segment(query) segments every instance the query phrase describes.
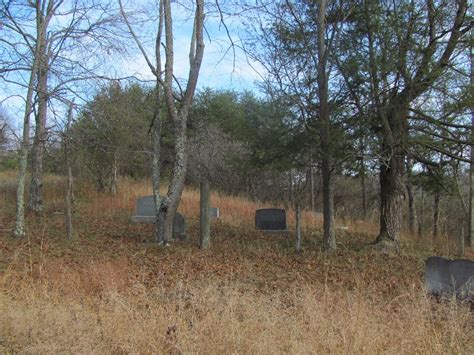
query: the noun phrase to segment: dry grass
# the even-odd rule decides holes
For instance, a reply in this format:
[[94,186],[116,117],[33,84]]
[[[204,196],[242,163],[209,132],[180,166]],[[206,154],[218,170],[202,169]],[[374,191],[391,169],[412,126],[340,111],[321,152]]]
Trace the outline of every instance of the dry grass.
[[174,289],[148,288],[138,282],[123,290],[108,279],[113,275],[104,275],[108,283],[98,297],[87,297],[79,293],[70,298],[50,290],[44,285],[39,289],[25,288],[20,295],[2,295],[0,302],[4,351],[93,353],[114,352],[139,353],[147,352],[158,353],[276,353],[280,352],[299,353],[467,353],[473,341],[469,326],[469,313],[455,307],[432,308],[427,300],[416,292],[411,292],[388,303],[371,300],[368,294],[359,290],[355,291],[334,290],[328,287],[320,289],[306,286],[295,287],[266,294],[245,284],[225,284],[213,281],[196,285],[190,280],[179,280]]
[[[188,219],[191,241],[163,249],[144,242],[151,235],[153,227],[148,225],[130,225],[127,220],[133,210],[136,197],[151,193],[147,184],[124,180],[118,196],[99,195],[84,185],[76,191],[75,242],[64,242],[61,182],[52,176],[46,183],[47,217],[28,216],[30,239],[17,242],[2,234],[0,241],[0,352],[47,353],[289,353],[470,353],[474,347],[472,314],[467,307],[450,304],[437,304],[424,295],[422,283],[423,250],[415,254],[406,248],[417,245],[406,238],[404,253],[395,258],[357,250],[374,237],[373,227],[359,222],[347,223],[349,230],[340,233],[341,251],[327,255],[320,252],[320,222],[308,213],[304,217],[305,235],[304,254],[294,254],[291,239],[266,237],[253,230],[254,209],[262,207],[243,199],[212,194],[212,204],[221,208],[222,219],[213,223],[213,247],[207,251],[197,250],[198,191],[186,191],[180,210]],[[13,224],[11,206],[0,204],[0,222],[9,229]],[[6,201],[13,201],[11,183],[0,187]]]

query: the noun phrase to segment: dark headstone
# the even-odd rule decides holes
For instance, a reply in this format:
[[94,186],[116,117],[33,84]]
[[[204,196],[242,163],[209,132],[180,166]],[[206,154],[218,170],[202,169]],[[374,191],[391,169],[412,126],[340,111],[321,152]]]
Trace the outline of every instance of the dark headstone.
[[[154,200],[154,196],[150,196],[145,196],[138,199],[136,204],[135,215],[131,217],[131,221],[135,223],[156,223],[156,216]],[[186,226],[184,217],[180,213],[176,212],[174,219],[173,228],[173,237],[176,237],[180,239],[186,239]]]
[[287,231],[286,217],[286,213],[284,209],[270,208],[272,209],[260,209],[256,210],[255,217],[255,225],[256,229],[266,231]]
[[442,258],[442,257],[433,256],[427,258],[425,265],[425,284],[428,293],[438,297],[450,297],[454,295],[461,300],[469,300],[474,303],[474,262],[466,259],[459,259],[451,260]]
[[174,220],[173,231],[173,236],[181,239],[186,238],[186,229],[185,220],[183,216],[180,213],[176,212]]
[[210,214],[211,218],[216,218],[216,219],[220,217],[220,212],[219,208],[211,207],[210,208]]

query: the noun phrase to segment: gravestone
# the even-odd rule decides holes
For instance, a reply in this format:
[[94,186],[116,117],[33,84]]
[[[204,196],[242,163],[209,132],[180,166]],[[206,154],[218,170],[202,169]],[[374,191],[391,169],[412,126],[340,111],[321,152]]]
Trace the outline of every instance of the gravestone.
[[[143,220],[144,223],[146,219],[150,220],[150,223],[154,223],[155,213],[155,207],[154,196],[145,196],[138,199],[136,205],[135,217],[143,217],[144,221]],[[149,218],[152,217],[151,219]]]
[[[155,209],[154,196],[152,195],[150,196],[145,196],[137,199],[135,214],[131,217],[131,221],[135,223],[156,223],[156,214]],[[180,213],[176,212],[174,219],[173,226],[173,237],[176,237],[180,239],[186,239],[186,226],[184,217]]]
[[460,300],[468,300],[474,303],[474,262],[466,259],[460,259],[450,260],[435,256],[427,258],[425,265],[425,285],[428,293],[438,297],[450,297],[454,295]]
[[210,207],[210,214],[211,218],[215,218],[216,219],[220,218],[220,212],[219,208],[214,207]]
[[270,208],[268,209],[260,209],[256,210],[255,217],[255,228],[259,230],[268,231],[287,231],[286,216],[286,212],[284,209]]
[[177,211],[174,218],[173,229],[173,237],[176,237],[182,240],[183,240],[187,239],[186,230],[185,220],[183,216],[179,213]]

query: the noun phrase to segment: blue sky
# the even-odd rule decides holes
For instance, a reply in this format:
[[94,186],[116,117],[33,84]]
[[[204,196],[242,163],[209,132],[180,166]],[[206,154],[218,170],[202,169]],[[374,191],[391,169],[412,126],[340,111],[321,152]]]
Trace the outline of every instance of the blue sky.
[[[230,32],[233,40],[237,45],[234,52],[230,47],[230,41],[224,27],[217,16],[207,15],[206,20],[205,51],[199,79],[198,87],[209,87],[223,89],[248,90],[256,90],[255,81],[260,78],[258,72],[263,69],[257,63],[253,62],[249,65],[245,54],[239,47],[239,36],[240,24],[237,18],[226,18],[225,22]],[[175,57],[175,75],[182,79],[186,78],[189,68],[188,57],[190,41],[190,37],[192,30],[192,19],[187,11],[177,5],[173,6],[174,14],[174,35]],[[135,53],[131,60],[127,60],[123,69],[129,73],[135,73],[144,78],[153,79],[141,53]],[[152,45],[147,45],[148,53],[153,53],[153,42],[147,42]],[[152,30],[147,39],[154,39]]]
[[[246,90],[257,91],[255,81],[260,79],[258,71],[262,72],[262,68],[258,64],[253,62],[249,65],[248,60],[242,50],[238,47],[239,43],[240,19],[229,17],[225,20],[233,40],[237,45],[234,52],[230,47],[230,42],[226,30],[222,25],[219,17],[209,13],[206,19],[205,51],[197,88],[209,87],[219,89],[231,89],[239,91]],[[129,41],[127,45],[127,52],[121,55],[104,53],[102,72],[110,76],[127,76],[134,75],[143,80],[153,80],[153,76],[142,55],[138,50],[134,42]],[[188,57],[193,20],[189,12],[181,5],[174,3],[173,8],[175,59],[175,76],[181,80],[186,80],[189,68]],[[0,78],[0,100],[2,107],[13,120],[17,129],[21,126],[23,111],[23,97],[25,97],[25,90],[17,86],[3,82]],[[135,31],[140,34],[142,43],[152,59],[156,22],[151,21],[146,25],[134,26]],[[148,4],[130,0],[123,0],[126,10],[134,10],[141,6],[147,6],[151,15],[156,9],[152,2]],[[93,96],[94,88],[99,87],[95,82],[88,86],[89,95]],[[23,82],[27,81],[27,73],[24,74]],[[60,25],[61,21],[57,21],[55,25]]]

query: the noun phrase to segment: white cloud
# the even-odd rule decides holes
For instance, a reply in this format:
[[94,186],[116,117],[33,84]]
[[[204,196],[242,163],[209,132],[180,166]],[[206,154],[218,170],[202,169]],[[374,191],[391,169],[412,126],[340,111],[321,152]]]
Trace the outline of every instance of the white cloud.
[[[198,84],[199,88],[207,87],[223,89],[246,90],[256,90],[255,82],[261,78],[258,72],[263,73],[263,68],[257,63],[253,62],[249,65],[245,56],[241,49],[236,47],[235,59],[233,49],[229,49],[230,43],[227,33],[217,17],[209,17],[206,21],[205,48],[204,57]],[[184,82],[187,78],[189,69],[189,48],[193,21],[186,10],[175,6],[174,13],[174,27],[175,35],[174,40],[175,58],[174,62],[175,76]],[[134,42],[130,41],[127,51],[132,54],[126,57],[115,57],[113,61],[108,58],[104,60],[104,71],[110,75],[125,76],[134,75],[143,80],[153,80],[154,76],[142,55],[138,50]],[[143,42],[151,61],[154,65],[154,35],[156,23],[151,23],[143,28],[135,28],[136,32],[144,35]],[[13,96],[3,103],[3,107],[14,117],[21,117],[23,111],[24,101],[18,96]],[[4,83],[0,87],[0,101],[12,95],[25,96],[24,90]],[[231,35],[235,36],[234,41],[238,43],[238,23],[234,18],[226,22]],[[60,26],[61,19],[54,24]]]

